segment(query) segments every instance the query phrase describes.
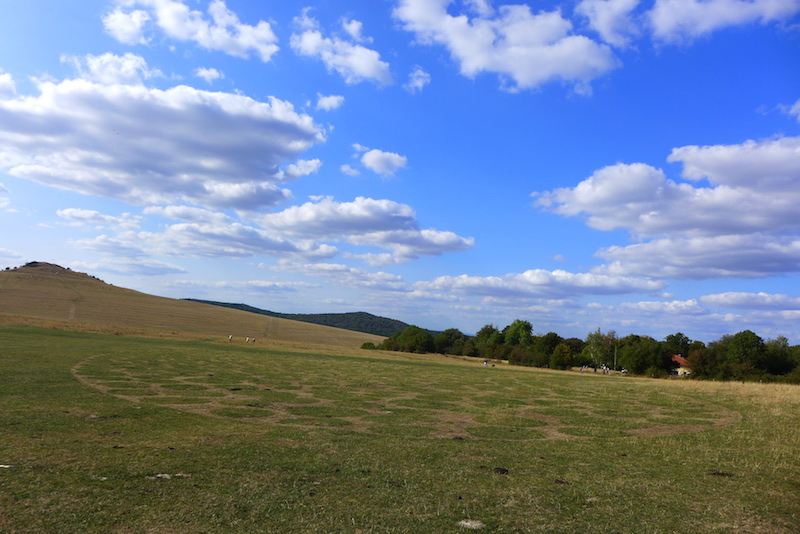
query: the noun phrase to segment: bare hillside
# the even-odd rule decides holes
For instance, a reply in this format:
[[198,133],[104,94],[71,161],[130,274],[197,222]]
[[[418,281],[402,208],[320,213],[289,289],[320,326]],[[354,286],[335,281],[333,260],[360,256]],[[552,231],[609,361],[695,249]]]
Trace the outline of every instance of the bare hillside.
[[49,325],[59,328],[123,334],[215,338],[225,340],[232,335],[235,342],[244,342],[245,338],[255,339],[260,343],[268,341],[311,347],[315,345],[356,348],[366,341],[380,342],[383,338],[378,336],[250,313],[196,302],[160,297],[110,285],[94,277],[49,263],[31,262],[25,266],[0,272],[0,322]]

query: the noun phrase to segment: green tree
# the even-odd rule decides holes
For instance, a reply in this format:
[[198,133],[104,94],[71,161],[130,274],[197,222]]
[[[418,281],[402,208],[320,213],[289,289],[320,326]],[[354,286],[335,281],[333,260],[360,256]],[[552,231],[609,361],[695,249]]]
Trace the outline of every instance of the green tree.
[[587,335],[586,344],[584,351],[591,359],[593,365],[598,366],[605,365],[610,367],[613,363],[613,352],[617,340],[615,331],[609,331],[604,335],[599,328],[595,331]]
[[764,359],[765,347],[764,340],[750,330],[746,330],[738,333],[733,336],[727,349],[726,360],[728,363],[741,364],[749,364],[755,368],[762,368]]
[[684,357],[688,356],[692,340],[679,331],[678,333],[669,335],[664,338],[664,344],[667,350],[673,354],[679,355]]
[[571,366],[572,356],[568,345],[564,343],[559,343],[554,349],[550,357],[550,368],[557,369],[566,369]]
[[462,354],[467,337],[459,329],[451,328],[438,333],[433,340],[435,352],[443,354],[453,354],[458,355]]
[[767,341],[765,346],[763,362],[763,369],[768,372],[775,375],[781,375],[789,373],[794,368],[791,356],[790,347],[787,338],[780,336],[776,339]]
[[[564,342],[563,338],[554,332],[550,332],[541,336],[534,336],[533,341],[533,349],[538,352],[540,352],[549,356],[552,355],[555,349],[560,343]],[[571,347],[568,347],[571,351]]]
[[622,347],[619,351],[619,364],[630,371],[635,374],[653,374],[652,372],[648,373],[650,369],[666,370],[666,355],[670,353],[668,349],[653,338],[645,336],[637,336],[631,335],[623,339]]
[[383,341],[378,348],[385,350],[390,350],[406,352],[425,353],[433,350],[434,346],[432,336],[427,330],[411,325]]
[[505,328],[503,331],[504,340],[507,345],[523,347],[529,347],[532,342],[532,326],[530,322],[518,319],[517,319]]

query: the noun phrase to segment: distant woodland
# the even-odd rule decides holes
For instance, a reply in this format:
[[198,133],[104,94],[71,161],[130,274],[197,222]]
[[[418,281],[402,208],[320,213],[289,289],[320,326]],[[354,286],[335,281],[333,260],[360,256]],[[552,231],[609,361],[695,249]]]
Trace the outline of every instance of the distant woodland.
[[328,326],[387,337],[401,331],[409,326],[408,324],[397,320],[377,316],[364,312],[314,314],[294,314],[280,313],[256,308],[245,304],[237,303],[238,304],[195,299],[185,299],[195,302],[236,309],[258,314]]
[[542,335],[533,335],[531,322],[517,320],[501,330],[490,324],[485,325],[475,336],[468,336],[455,329],[434,333],[415,326],[410,326],[392,335],[377,346],[367,342],[362,348],[424,353],[433,352],[495,360],[506,360],[510,364],[561,369],[576,367],[607,370],[624,370],[633,374],[657,377],[664,377],[680,373],[696,379],[735,380],[800,383],[800,345],[790,346],[786,337],[766,340],[749,330],[726,336],[707,344],[701,341],[692,340],[680,332],[670,335],[659,341],[647,336],[631,335],[619,338],[614,331],[603,332],[599,329],[587,335],[586,339],[572,338],[565,339],[553,332]]

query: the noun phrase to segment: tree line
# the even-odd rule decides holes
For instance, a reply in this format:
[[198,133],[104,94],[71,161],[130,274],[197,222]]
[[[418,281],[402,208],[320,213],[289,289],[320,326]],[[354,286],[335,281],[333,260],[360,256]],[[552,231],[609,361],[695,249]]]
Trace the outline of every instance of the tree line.
[[540,335],[534,333],[530,322],[518,319],[501,330],[493,324],[484,325],[474,336],[469,336],[454,328],[438,332],[432,332],[412,325],[392,335],[379,344],[365,343],[362,348],[421,353],[430,352],[495,360],[506,360],[509,364],[562,369],[581,367],[625,370],[633,374],[657,377],[669,376],[684,364],[691,370],[691,377],[699,379],[776,381],[800,383],[800,345],[790,346],[786,337],[765,340],[750,330],[724,336],[716,341],[708,343],[691,339],[682,333],[670,334],[660,341],[648,336],[632,335],[618,337],[615,331],[602,332],[599,328],[582,339],[576,338],[564,338],[553,332]]

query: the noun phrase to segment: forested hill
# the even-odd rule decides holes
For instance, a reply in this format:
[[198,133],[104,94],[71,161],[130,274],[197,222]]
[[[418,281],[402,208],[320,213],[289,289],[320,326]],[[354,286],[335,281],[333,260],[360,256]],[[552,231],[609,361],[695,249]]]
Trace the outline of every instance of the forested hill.
[[291,314],[268,311],[239,303],[228,303],[195,299],[185,299],[185,300],[241,310],[258,314],[328,326],[387,337],[405,329],[409,325],[401,321],[377,316],[364,312],[313,314]]

